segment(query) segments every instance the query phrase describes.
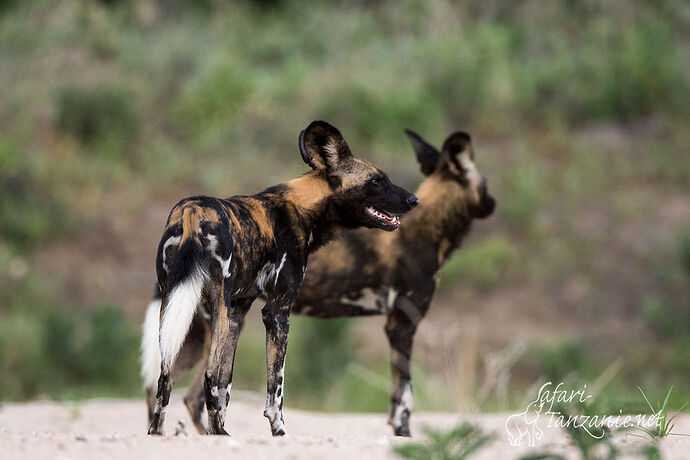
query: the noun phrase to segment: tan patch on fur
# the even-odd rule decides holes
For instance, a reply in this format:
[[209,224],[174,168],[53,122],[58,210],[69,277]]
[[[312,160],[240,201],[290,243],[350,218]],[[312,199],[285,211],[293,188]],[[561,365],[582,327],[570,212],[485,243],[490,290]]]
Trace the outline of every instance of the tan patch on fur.
[[274,234],[273,231],[273,227],[270,222],[267,214],[261,202],[257,200],[251,198],[247,199],[246,203],[250,209],[250,211],[252,218],[258,226],[260,231],[261,235],[265,237],[272,238]]
[[443,239],[439,245],[439,247],[437,257],[439,265],[441,265],[445,259],[448,251],[449,250],[451,246],[451,242],[447,239]]
[[168,226],[169,226],[180,221],[182,217],[182,213],[183,207],[176,207],[171,211],[170,216],[168,220]]
[[200,224],[205,221],[217,223],[221,220],[216,211],[210,208],[198,206],[198,201],[190,201],[174,209],[171,213],[168,223],[168,227],[178,223],[182,223],[182,235],[180,244],[190,238],[197,238],[197,234]]
[[[402,247],[400,246],[397,232],[390,232],[378,231],[376,233],[377,237],[374,241],[374,250],[377,254],[378,264],[382,264],[386,267],[391,268],[396,265],[401,255]],[[376,268],[380,270],[380,265]]]
[[182,228],[183,232],[180,244],[181,245],[187,240],[191,238],[196,238],[197,231],[202,217],[197,211],[197,208],[193,206],[188,206],[183,209],[182,214]]
[[335,272],[344,271],[354,263],[354,259],[340,239],[330,244],[328,251],[323,253],[327,256],[323,258],[326,265],[324,269],[329,272]]
[[318,211],[332,193],[329,185],[323,174],[316,172],[312,172],[298,178],[291,180],[286,183],[288,190],[286,198],[293,202],[297,207],[305,210],[314,212]]
[[403,218],[402,226],[407,234],[421,238],[427,238],[440,244],[443,238],[444,226],[449,216],[466,214],[469,201],[471,198],[463,187],[455,181],[450,179],[444,179],[440,174],[434,174],[425,179],[415,193],[420,201],[420,205]]

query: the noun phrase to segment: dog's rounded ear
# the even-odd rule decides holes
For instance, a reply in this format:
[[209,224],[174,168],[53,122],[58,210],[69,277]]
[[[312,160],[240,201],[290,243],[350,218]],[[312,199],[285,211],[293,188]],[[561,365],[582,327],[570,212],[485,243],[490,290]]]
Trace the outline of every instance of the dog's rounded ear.
[[459,175],[462,171],[460,155],[465,152],[469,152],[471,158],[473,155],[471,143],[471,138],[469,134],[463,131],[457,131],[449,136],[445,141],[442,148],[442,152],[447,158],[448,166],[452,172]]
[[312,169],[331,171],[335,169],[345,160],[353,156],[349,147],[338,130],[331,125],[323,121],[313,121],[305,130],[300,133],[299,142],[300,151],[303,159]]
[[425,175],[429,175],[435,170],[438,163],[440,154],[437,149],[432,146],[428,143],[416,133],[408,129],[404,129],[407,135],[417,156],[417,160],[420,164],[421,171]]
[[466,150],[471,149],[471,138],[469,134],[463,131],[458,131],[448,136],[443,145],[442,151],[448,154],[452,157],[454,157]]

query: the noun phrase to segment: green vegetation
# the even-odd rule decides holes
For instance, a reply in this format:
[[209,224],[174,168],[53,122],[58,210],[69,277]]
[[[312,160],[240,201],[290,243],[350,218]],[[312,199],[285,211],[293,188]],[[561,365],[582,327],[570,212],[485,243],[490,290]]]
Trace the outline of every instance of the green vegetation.
[[512,246],[510,242],[504,238],[497,236],[493,236],[477,242],[470,242],[445,264],[440,272],[442,279],[455,280],[459,278],[474,281],[486,287],[494,287],[508,268],[515,265],[518,250]]
[[0,328],[0,371],[4,377],[0,381],[0,399],[20,399],[38,397],[69,399],[98,396],[137,395],[141,389],[136,365],[138,358],[138,335],[125,320],[120,312],[111,306],[106,305],[94,309],[88,314],[76,314],[50,310],[44,307],[29,312],[16,308],[4,315]]
[[428,428],[424,430],[428,439],[423,443],[407,443],[393,448],[394,452],[404,458],[419,460],[465,460],[494,440],[495,435],[485,433],[482,429],[467,422],[465,422],[450,430],[445,431]]
[[[328,119],[342,130],[354,150],[374,160],[400,182],[414,188],[421,178],[402,129],[412,128],[437,145],[454,129],[472,132],[477,162],[498,202],[496,216],[480,224],[443,270],[438,309],[475,309],[486,337],[493,337],[494,318],[483,322],[483,302],[507,300],[501,318],[529,318],[549,340],[537,339],[510,370],[510,391],[506,400],[485,402],[492,409],[513,405],[529,386],[545,376],[582,381],[596,379],[617,358],[624,364],[600,396],[616,410],[635,400],[637,383],[653,392],[675,385],[670,405],[690,399],[687,376],[690,371],[690,223],[687,218],[690,75],[690,6],[683,0],[583,2],[451,2],[416,0],[361,2],[302,0],[255,2],[124,0],[6,1],[0,1],[0,80],[8,90],[0,92],[0,376],[0,399],[80,397],[99,394],[130,395],[136,392],[138,326],[151,280],[132,268],[152,266],[152,253],[134,244],[161,230],[159,212],[187,193],[227,195],[255,191],[305,171],[296,150],[296,134],[312,119]],[[372,352],[351,321],[331,322],[296,319],[290,341],[287,387],[290,402],[309,408],[385,410],[388,404],[387,350]],[[465,347],[452,342],[450,356],[415,350],[415,391],[419,408],[438,408],[458,391],[445,373]],[[260,324],[243,334],[236,373],[239,387],[263,390],[264,342]],[[480,367],[486,351],[504,347],[523,331],[500,329],[500,338],[480,342],[469,361]],[[559,323],[549,322],[548,306]],[[470,383],[469,396],[482,382]]]
[[[645,428],[640,428],[653,439],[661,439],[673,434],[674,425],[673,421],[676,416],[668,417],[669,402],[673,387],[672,385],[666,395],[663,403],[657,403],[656,408],[652,405],[642,389],[638,387],[641,393],[653,414],[659,414],[660,416],[654,429],[650,430]],[[687,404],[686,402],[679,410],[682,410]]]
[[138,114],[135,109],[132,94],[117,88],[84,88],[69,86],[59,89],[56,99],[57,112],[56,119],[57,127],[66,134],[73,136],[85,145],[99,151],[103,151],[105,155],[114,155],[118,160],[117,155],[124,151],[136,139],[139,126]]

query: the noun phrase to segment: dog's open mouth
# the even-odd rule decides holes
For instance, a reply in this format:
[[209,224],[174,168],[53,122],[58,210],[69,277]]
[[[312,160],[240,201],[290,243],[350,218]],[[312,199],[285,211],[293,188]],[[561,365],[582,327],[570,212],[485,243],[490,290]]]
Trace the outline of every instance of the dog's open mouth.
[[365,209],[369,215],[380,222],[388,226],[396,228],[400,225],[400,217],[398,216],[392,215],[387,212],[378,210],[370,206]]

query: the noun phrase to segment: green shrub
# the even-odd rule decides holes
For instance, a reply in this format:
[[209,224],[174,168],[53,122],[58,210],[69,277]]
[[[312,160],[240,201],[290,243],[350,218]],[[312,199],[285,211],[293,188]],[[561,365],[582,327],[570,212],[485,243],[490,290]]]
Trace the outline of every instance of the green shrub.
[[544,211],[544,206],[548,199],[550,189],[546,181],[545,171],[535,165],[521,164],[511,169],[502,179],[503,183],[499,184],[501,193],[500,212],[505,213],[511,223],[518,227],[528,231],[534,228],[537,216]]
[[93,383],[99,383],[106,386],[130,388],[134,387],[138,384],[137,365],[140,339],[136,331],[130,324],[126,322],[121,311],[110,305],[105,305],[91,312],[89,332],[89,337],[83,345],[79,354],[86,370],[85,379]]
[[324,118],[330,120],[339,125],[350,126],[358,138],[369,143],[379,142],[385,145],[400,145],[397,141],[402,138],[401,134],[405,128],[411,128],[418,131],[427,133],[440,125],[438,108],[431,94],[422,89],[389,86],[372,88],[360,85],[347,84],[331,91],[325,96],[317,112]]
[[253,87],[251,78],[242,62],[230,56],[224,56],[217,61],[212,63],[209,68],[196,78],[192,79],[183,90],[181,95],[173,104],[173,111],[176,124],[190,135],[196,136],[223,131],[228,127],[251,94]]
[[13,247],[25,250],[32,245],[50,236],[54,236],[60,233],[66,225],[64,207],[59,197],[50,191],[38,173],[39,165],[34,155],[27,152],[22,152],[15,146],[0,140],[0,217],[0,240],[4,239]]
[[460,279],[478,282],[484,286],[494,286],[504,271],[516,258],[518,254],[517,248],[503,237],[491,237],[478,242],[473,242],[464,246],[460,250],[455,252],[451,259],[444,265],[440,271],[442,279],[451,281]]
[[574,373],[579,377],[586,377],[592,375],[592,364],[589,358],[587,349],[583,344],[577,341],[570,341],[547,348],[542,351],[541,359],[542,369],[548,380],[555,382],[563,382],[569,374]]
[[464,422],[454,428],[445,431],[426,427],[424,431],[427,438],[424,442],[406,443],[392,448],[395,453],[403,458],[418,460],[461,460],[469,458],[488,445],[495,439],[496,435],[492,433],[486,433],[483,429],[468,422]]
[[15,6],[18,2],[18,0],[0,0],[0,14],[5,13]]
[[140,126],[140,121],[132,93],[119,87],[86,87],[74,85],[63,87],[57,91],[55,104],[57,108],[56,122],[59,129],[72,136],[90,149],[109,158],[117,159],[122,157],[123,153],[129,148],[138,137]]
[[286,381],[286,391],[294,395],[301,395],[305,403],[314,404],[320,399],[326,396],[334,384],[345,375],[347,366],[354,359],[354,351],[351,339],[351,320],[345,319],[330,319],[326,320],[303,317],[294,317],[291,321],[291,341],[288,354],[289,370],[289,375]]
[[49,364],[43,352],[41,340],[43,326],[39,318],[22,312],[15,312],[0,316],[0,376],[0,400],[15,399],[22,399],[35,396],[49,383],[50,369],[45,366]]
[[659,334],[664,337],[675,337],[680,338],[687,337],[690,332],[690,305],[687,299],[676,304],[670,303],[657,296],[650,295],[644,298],[641,304],[641,308],[642,318]]
[[0,375],[12,377],[0,379],[0,399],[25,399],[41,396],[59,398],[64,396],[77,397],[81,395],[97,396],[107,394],[131,395],[138,393],[140,386],[138,374],[138,349],[140,340],[136,328],[125,321],[121,313],[113,307],[105,306],[94,309],[90,315],[49,309],[47,305],[21,305],[16,304],[9,313],[0,316]]

